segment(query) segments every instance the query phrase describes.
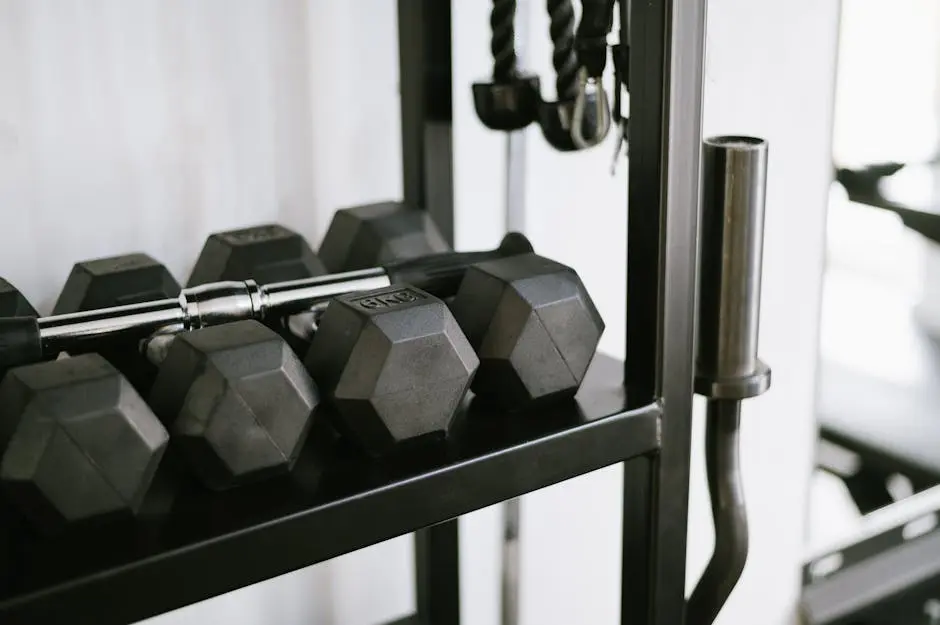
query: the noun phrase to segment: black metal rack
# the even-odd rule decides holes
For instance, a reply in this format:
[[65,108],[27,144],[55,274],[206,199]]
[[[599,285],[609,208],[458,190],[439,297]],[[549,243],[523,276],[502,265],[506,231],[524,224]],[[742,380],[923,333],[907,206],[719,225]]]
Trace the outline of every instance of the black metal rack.
[[[627,243],[627,362],[597,356],[583,389],[573,401],[522,417],[493,414],[469,401],[457,432],[444,448],[370,464],[341,442],[314,434],[295,472],[281,480],[218,495],[177,489],[169,512],[144,519],[100,542],[13,536],[4,547],[11,565],[0,578],[0,621],[6,625],[59,621],[100,625],[134,622],[416,530],[417,614],[398,622],[451,625],[459,622],[457,516],[619,462],[624,462],[622,620],[626,624],[677,625],[683,622],[692,398],[705,0],[653,0],[622,8],[621,22],[630,25],[631,154]],[[431,208],[445,235],[453,236],[450,3],[437,0],[398,0],[405,200]]]

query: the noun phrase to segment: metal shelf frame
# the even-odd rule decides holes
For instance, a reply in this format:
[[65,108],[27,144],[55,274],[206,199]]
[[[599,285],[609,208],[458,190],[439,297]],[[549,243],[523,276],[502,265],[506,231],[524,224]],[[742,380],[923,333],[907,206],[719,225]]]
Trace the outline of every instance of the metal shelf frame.
[[[621,24],[629,24],[631,117],[628,202],[626,362],[598,356],[577,399],[524,417],[493,414],[469,400],[457,433],[442,448],[376,463],[366,461],[342,441],[314,434],[295,472],[281,480],[217,495],[177,485],[169,489],[172,506],[102,540],[30,537],[8,528],[0,545],[0,622],[5,624],[68,621],[103,625],[134,622],[411,532],[416,532],[417,613],[397,623],[460,624],[458,516],[618,462],[624,462],[622,624],[682,625],[685,611],[685,577],[699,217],[703,55],[706,0],[655,0],[631,3],[621,0]],[[451,2],[442,0],[398,0],[404,200],[429,209],[446,236],[453,240],[453,203]]]

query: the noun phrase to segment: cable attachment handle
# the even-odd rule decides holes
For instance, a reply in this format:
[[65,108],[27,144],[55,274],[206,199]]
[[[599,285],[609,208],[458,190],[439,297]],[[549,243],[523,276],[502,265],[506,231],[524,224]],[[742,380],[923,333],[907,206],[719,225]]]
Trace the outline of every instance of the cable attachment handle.
[[472,90],[475,110],[480,121],[490,129],[509,132],[522,129],[537,119],[540,100],[540,82],[537,76],[519,71],[515,45],[515,27],[516,0],[493,0],[490,21],[492,35],[491,42],[491,51],[493,58],[493,72],[491,81],[473,83]]
[[612,0],[583,0],[582,18],[576,35],[572,0],[547,0],[553,51],[553,64],[556,75],[557,102],[543,101],[539,108],[539,123],[546,141],[558,151],[575,151],[595,146],[607,136],[611,123],[609,99],[600,81],[606,64],[607,47],[606,36],[611,27],[613,8]]
[[619,42],[611,46],[611,53],[614,69],[614,99],[612,117],[612,122],[616,126],[618,134],[610,171],[611,175],[615,174],[621,156],[626,157],[629,153],[629,100],[624,105],[624,92],[629,97],[630,30],[630,0],[616,0],[620,5],[621,22],[619,26]]

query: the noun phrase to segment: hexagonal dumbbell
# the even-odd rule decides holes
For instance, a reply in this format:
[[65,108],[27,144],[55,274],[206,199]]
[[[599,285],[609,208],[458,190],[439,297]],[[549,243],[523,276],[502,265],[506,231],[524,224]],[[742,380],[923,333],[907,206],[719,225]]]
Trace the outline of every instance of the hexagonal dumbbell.
[[604,329],[605,325],[577,273],[569,267],[534,254],[529,254],[476,264],[468,270],[451,305],[454,315],[480,357],[482,363],[471,388],[477,395],[504,408],[519,409],[546,401],[574,395],[582,382]]
[[[144,253],[127,254],[78,262],[73,267],[62,289],[54,307],[53,314],[63,314],[164,299],[179,296],[181,286],[161,263]],[[136,345],[125,342],[102,342],[97,351],[122,372],[140,393],[146,395],[156,373],[156,367],[143,356]]]
[[167,269],[160,263],[144,253],[133,253],[123,255],[84,261],[74,265],[54,306],[53,314],[61,314],[157,300],[179,296],[180,286]]
[[[0,384],[0,482],[8,499],[40,529],[48,531],[136,513],[140,509],[166,447],[168,433],[130,383],[107,361],[95,353],[10,369]],[[0,280],[0,301],[4,313],[33,311],[31,307],[12,285]]]
[[[257,226],[213,233],[207,238],[187,282],[190,287],[211,282],[252,279],[261,284],[307,278],[327,274],[324,264],[301,235],[279,224],[263,224]],[[307,342],[288,331],[278,319],[268,325],[280,335],[298,353],[306,349]]]
[[304,239],[294,232],[275,223],[215,233],[209,236],[190,275],[187,285],[192,286],[216,281],[253,279],[259,283],[293,280],[327,273],[322,262],[312,251]]
[[440,232],[426,212],[399,202],[385,202],[342,209],[335,213],[319,250],[320,259],[329,271],[335,273],[375,267],[392,260],[399,260],[448,251],[449,247]]
[[[151,407],[170,432],[173,444],[198,479],[207,487],[219,490],[287,471],[294,465],[309,431],[319,393],[299,359],[275,332],[258,322],[250,320],[175,334],[153,336],[142,350],[139,345],[113,344],[106,353],[114,363],[134,376],[138,388],[147,388]],[[163,265],[148,256],[135,254],[79,263],[67,282],[59,302],[92,302],[99,307],[113,306],[129,300],[161,299],[179,294],[179,288]],[[245,262],[243,257],[249,237],[241,233],[237,236],[216,237],[213,241],[239,241],[217,266],[227,272]],[[220,243],[206,243],[211,257],[217,255]],[[95,295],[81,298],[69,294],[82,290]],[[269,228],[281,242],[288,238],[274,228]],[[286,254],[276,260],[289,268]],[[75,276],[81,276],[80,289],[74,285]]]
[[[308,352],[306,341],[312,327],[301,331],[302,338],[294,343],[299,351],[307,353],[306,364],[324,393],[330,396],[336,409],[329,413],[336,427],[371,455],[382,455],[403,442],[444,436],[479,362],[445,304],[431,295],[409,287],[396,288],[338,297],[328,308]],[[337,214],[325,239],[325,247],[335,252],[334,261],[367,267],[378,258],[412,256],[446,246],[423,212],[388,204],[353,209]],[[261,249],[250,258],[262,266],[271,266]],[[255,275],[255,268],[249,262],[242,266],[243,278]],[[289,280],[292,276],[268,273],[271,280]],[[340,252],[344,240],[355,249]],[[308,247],[298,254],[307,258],[311,253]],[[215,280],[219,276],[202,274],[205,278]],[[247,238],[263,239],[260,233]],[[411,245],[420,248],[415,254]]]
[[396,285],[379,290],[345,295],[334,300],[325,311],[304,362],[334,404],[338,429],[374,456],[385,454],[402,442],[445,437],[479,364],[479,360],[445,303],[427,293],[406,285]]
[[[313,422],[313,413],[319,401],[319,391],[290,347],[272,330],[259,322],[248,320],[178,334],[169,338],[169,345],[150,350],[154,360],[162,362],[150,394],[150,405],[171,432],[173,443],[202,482],[210,488],[220,490],[288,471],[296,463]],[[154,347],[164,338],[157,337]]]
[[[499,259],[472,267],[465,276],[457,296],[449,302],[456,318],[482,360],[471,388],[477,395],[502,407],[515,409],[574,394],[579,388],[604,328],[604,323],[578,275],[570,268],[534,254]],[[347,271],[369,266],[380,250],[393,250],[403,259],[427,254],[428,243],[415,243],[411,249],[404,245],[388,245],[382,234],[409,231],[409,225],[419,221],[411,212],[425,212],[402,208],[384,213],[382,231],[376,230],[345,253],[334,256],[344,262],[330,268],[335,271]],[[421,241],[420,231],[403,241]],[[324,242],[334,244],[329,235],[335,230],[332,224]],[[429,218],[422,213],[420,222],[430,223]],[[444,251],[435,243],[435,251]]]
[[38,314],[35,309],[15,286],[8,282],[4,279],[0,277],[0,317],[29,316],[37,316]]
[[[472,267],[465,277],[459,293],[450,303],[455,316],[481,358],[481,365],[471,389],[479,396],[504,408],[517,409],[574,394],[580,386],[605,326],[589,294],[575,271],[568,267],[534,254],[504,258]],[[401,246],[392,247],[382,240],[381,232],[374,232],[355,248],[335,256],[347,263],[333,266],[334,271],[347,271],[367,266],[379,249],[393,249],[405,259],[426,253],[427,244],[417,245],[411,249]],[[403,208],[384,215],[384,232],[393,233],[409,230],[407,224],[416,222],[409,209]],[[323,243],[330,240],[329,232]]]
[[0,385],[0,404],[3,408],[0,418],[0,449],[4,449],[0,475],[6,494],[38,525],[47,530],[113,515],[136,512],[140,508],[167,444],[168,433],[133,387],[107,360],[95,353],[15,368],[8,372]]

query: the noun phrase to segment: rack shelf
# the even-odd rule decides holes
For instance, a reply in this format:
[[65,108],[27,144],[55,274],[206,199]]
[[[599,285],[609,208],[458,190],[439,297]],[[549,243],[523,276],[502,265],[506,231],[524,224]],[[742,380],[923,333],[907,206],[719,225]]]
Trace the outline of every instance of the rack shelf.
[[55,622],[67,614],[71,623],[128,623],[159,614],[453,518],[466,513],[658,449],[660,409],[658,403],[629,409],[622,383],[623,363],[598,355],[576,400],[526,415],[502,415],[470,402],[459,420],[456,435],[438,449],[413,450],[398,460],[372,463],[333,437],[313,436],[291,476],[219,494],[178,486],[169,512],[138,523],[131,529],[91,541],[88,537],[33,540],[11,535],[17,556],[10,557],[16,586],[9,585],[0,591],[0,622],[5,624]]

